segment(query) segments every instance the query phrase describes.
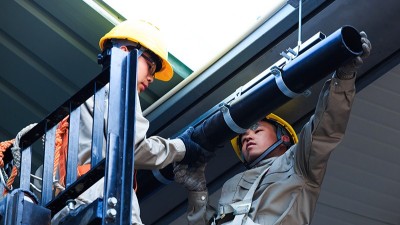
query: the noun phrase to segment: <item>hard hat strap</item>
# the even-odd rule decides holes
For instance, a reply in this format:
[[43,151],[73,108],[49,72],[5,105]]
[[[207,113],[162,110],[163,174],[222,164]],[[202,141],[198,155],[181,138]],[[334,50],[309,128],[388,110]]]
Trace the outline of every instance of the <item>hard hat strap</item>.
[[253,167],[266,157],[269,153],[276,149],[279,145],[283,143],[284,142],[280,139],[264,151],[257,159],[250,163],[244,163],[246,168],[249,169],[253,168]]

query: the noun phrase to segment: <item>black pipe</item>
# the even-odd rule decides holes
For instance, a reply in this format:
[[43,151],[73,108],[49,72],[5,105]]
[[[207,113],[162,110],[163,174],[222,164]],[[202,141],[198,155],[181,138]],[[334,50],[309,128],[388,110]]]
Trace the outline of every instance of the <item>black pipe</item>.
[[[291,92],[299,93],[303,92],[317,82],[333,72],[342,65],[357,56],[362,55],[362,48],[361,37],[358,31],[354,28],[350,26],[344,26],[291,61],[290,61],[280,69],[282,79]],[[267,77],[231,103],[229,107],[229,112],[232,119],[239,127],[246,129],[291,99],[280,90],[274,76],[272,75]],[[238,134],[231,129],[229,125],[224,119],[222,111],[219,111],[195,128],[192,139],[205,148],[211,149],[224,143],[230,140]]]
[[[362,54],[362,48],[361,37],[358,31],[354,28],[350,26],[344,26],[339,29],[327,37],[311,47],[307,49],[295,58],[283,65],[283,67],[276,68],[280,73],[283,81],[291,93],[302,93],[310,87],[327,76],[332,73],[343,64]],[[272,70],[266,74],[264,78],[242,92],[242,95],[225,105],[229,110],[230,117],[239,128],[246,129],[273,111],[293,98],[281,90],[276,81]],[[194,127],[193,140],[208,149],[212,149],[225,143],[235,137],[238,133],[231,129],[233,123],[227,123],[224,118],[224,113],[219,110]],[[172,165],[170,165],[159,171],[153,171],[153,176],[149,176],[150,171],[143,171],[146,175],[147,184],[152,186],[152,188],[144,188],[139,184],[141,187],[137,193],[140,200],[148,195],[150,191],[168,182],[173,181]]]

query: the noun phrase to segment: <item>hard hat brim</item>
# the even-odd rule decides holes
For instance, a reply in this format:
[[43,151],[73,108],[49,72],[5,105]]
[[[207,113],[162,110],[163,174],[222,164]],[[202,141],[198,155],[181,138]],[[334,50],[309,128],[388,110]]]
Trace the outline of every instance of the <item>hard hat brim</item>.
[[162,67],[160,71],[155,73],[155,79],[157,79],[161,81],[166,81],[164,82],[171,80],[171,79],[173,76],[173,69],[171,65],[166,59],[162,59]]

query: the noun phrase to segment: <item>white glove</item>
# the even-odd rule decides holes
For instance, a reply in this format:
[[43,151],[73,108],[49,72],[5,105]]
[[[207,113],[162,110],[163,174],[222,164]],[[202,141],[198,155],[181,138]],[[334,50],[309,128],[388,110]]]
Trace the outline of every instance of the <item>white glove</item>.
[[197,167],[189,166],[186,164],[182,164],[176,163],[175,162],[173,171],[175,176],[174,178],[176,182],[184,186],[187,190],[192,191],[200,192],[201,191],[206,191],[207,187],[206,186],[205,172],[204,174],[206,164],[204,163]]
[[354,78],[356,74],[357,69],[363,64],[363,59],[367,58],[370,54],[370,52],[372,48],[371,44],[367,37],[367,34],[363,31],[360,32],[363,51],[363,53],[359,56],[352,60],[348,63],[342,66],[337,70],[336,75],[339,79],[345,80]]

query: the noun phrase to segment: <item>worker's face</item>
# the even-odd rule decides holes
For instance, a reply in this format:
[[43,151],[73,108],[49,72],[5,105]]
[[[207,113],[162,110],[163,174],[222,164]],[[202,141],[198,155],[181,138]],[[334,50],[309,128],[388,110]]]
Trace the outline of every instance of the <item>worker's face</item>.
[[151,60],[150,56],[146,55],[148,53],[142,53],[138,60],[138,72],[137,89],[139,93],[145,91],[154,80],[155,64]]
[[[137,84],[137,89],[138,93],[145,91],[154,80],[155,65],[152,61],[150,56],[145,52],[143,52],[141,56],[138,59],[138,63]],[[121,46],[121,49],[125,51],[129,51],[125,46]]]
[[269,123],[264,121],[260,121],[257,126],[252,129],[248,129],[245,134],[244,133],[241,137],[242,148],[241,150],[243,154],[244,158],[247,162],[251,162],[258,158],[263,152],[277,141],[276,133],[276,129],[273,125]]

